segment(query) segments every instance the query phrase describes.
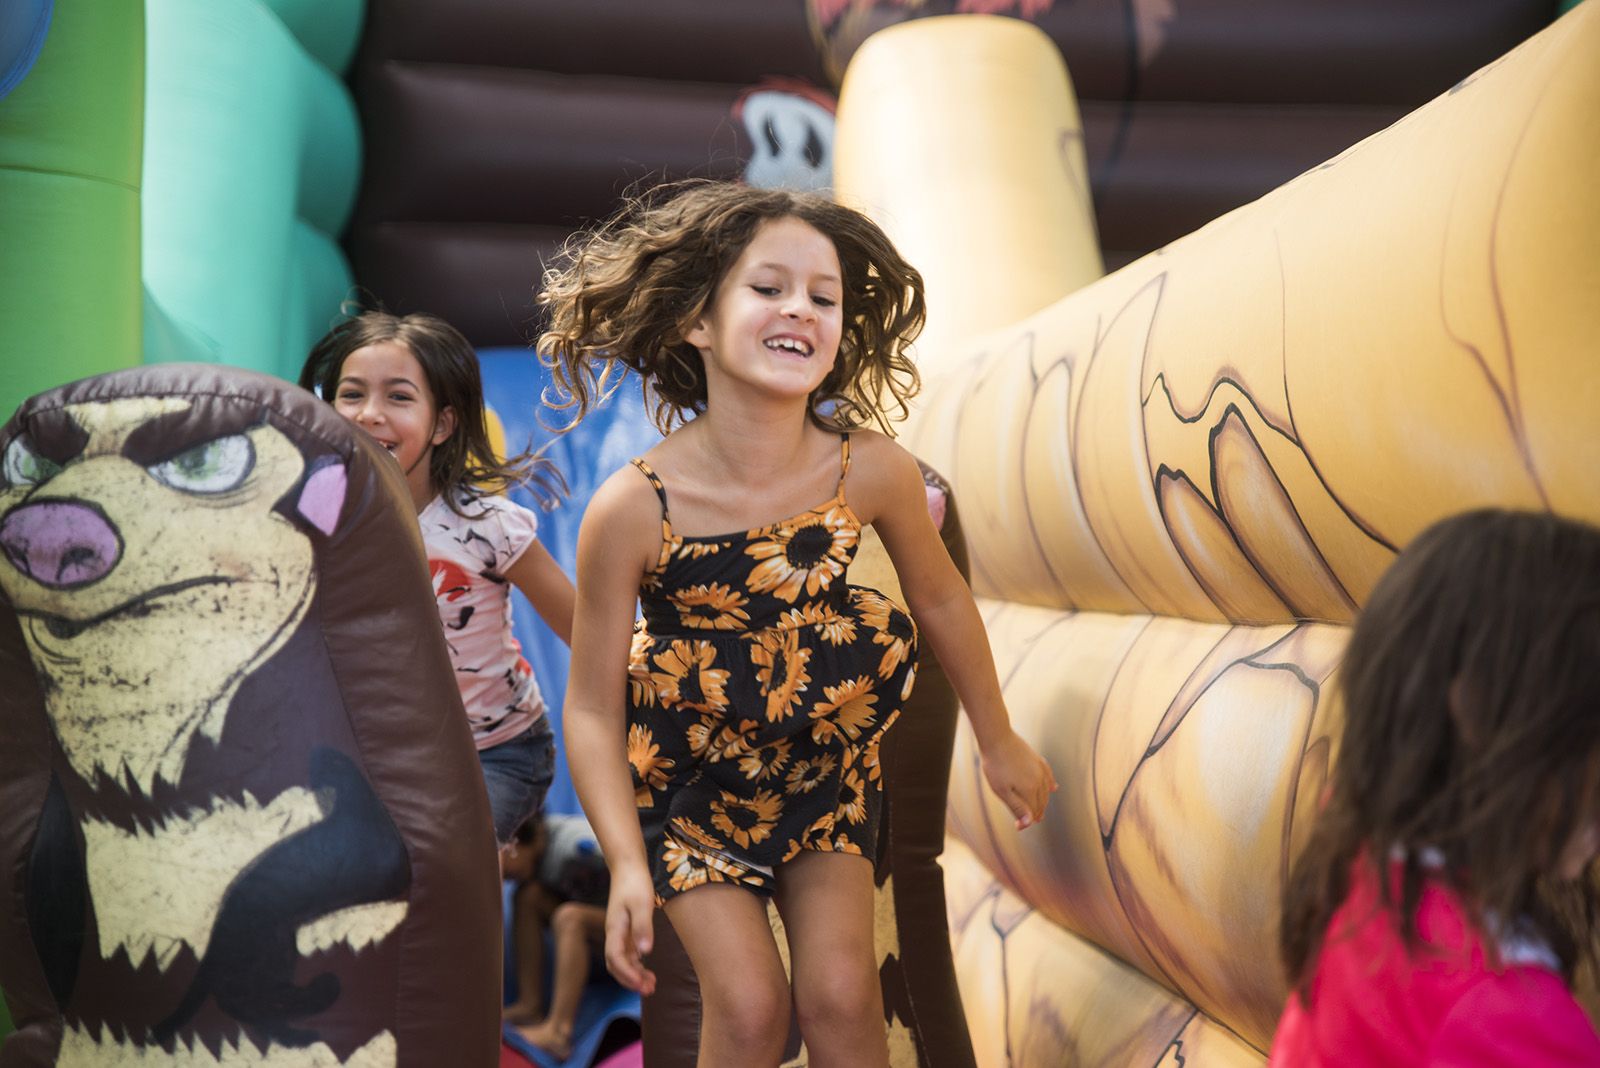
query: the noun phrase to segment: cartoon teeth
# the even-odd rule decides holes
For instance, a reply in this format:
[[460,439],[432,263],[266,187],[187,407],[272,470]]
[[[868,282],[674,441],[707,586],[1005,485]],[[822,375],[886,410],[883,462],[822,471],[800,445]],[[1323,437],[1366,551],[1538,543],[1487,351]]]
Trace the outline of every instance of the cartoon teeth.
[[341,942],[358,951],[385,938],[397,928],[407,915],[407,902],[393,901],[359,905],[334,912],[299,928],[296,934],[296,948],[303,957],[331,949]]
[[210,809],[170,816],[150,830],[129,831],[94,818],[83,821],[88,877],[99,927],[101,956],[108,958],[121,946],[136,965],[149,957],[165,972],[186,944],[198,959],[205,953],[218,910],[228,887],[245,867],[268,848],[326,817],[317,795],[301,786],[286,790],[265,807],[246,792],[243,803],[223,800]]
[[270,1042],[264,1050],[242,1035],[237,1042],[223,1041],[215,1055],[202,1042],[178,1040],[172,1053],[154,1045],[137,1045],[107,1034],[102,1038],[76,1025],[69,1025],[65,1030],[56,1068],[92,1068],[112,1064],[133,1068],[394,1068],[397,1061],[397,1042],[392,1033],[384,1030],[343,1061],[323,1042],[302,1048],[287,1048]]

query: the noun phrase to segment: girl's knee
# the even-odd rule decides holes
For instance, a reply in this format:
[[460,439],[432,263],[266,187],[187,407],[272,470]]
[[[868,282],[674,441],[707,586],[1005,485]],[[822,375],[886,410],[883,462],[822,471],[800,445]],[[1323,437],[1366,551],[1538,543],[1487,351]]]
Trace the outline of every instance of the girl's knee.
[[555,908],[551,916],[550,923],[551,929],[558,933],[581,933],[585,925],[585,918],[583,907],[574,902],[564,902]]
[[881,990],[877,973],[868,962],[864,965],[830,968],[796,982],[794,993],[795,1007],[803,1033],[810,1033],[817,1026],[833,1029],[852,1030],[858,1027],[881,1025],[883,1017]]
[[776,1043],[780,1048],[789,1032],[790,991],[781,975],[757,977],[748,974],[719,981],[701,979],[702,996],[707,1006],[707,1018],[743,1049],[760,1050]]

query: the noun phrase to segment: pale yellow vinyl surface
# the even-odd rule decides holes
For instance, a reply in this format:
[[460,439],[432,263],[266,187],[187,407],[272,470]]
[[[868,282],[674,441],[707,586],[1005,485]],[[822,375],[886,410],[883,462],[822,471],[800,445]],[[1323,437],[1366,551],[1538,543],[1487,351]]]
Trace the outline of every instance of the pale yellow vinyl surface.
[[[1038,166],[1038,145],[1076,119],[1054,88],[1016,107],[1016,80],[1060,61],[1045,36],[1023,25],[959,16],[906,23],[871,40],[855,59],[841,101],[838,171],[841,200],[867,205],[929,278],[930,330],[917,355],[928,381],[904,440],[953,484],[1012,717],[1062,782],[1043,826],[1019,835],[983,787],[969,733],[958,739],[949,822],[970,853],[947,861],[958,969],[980,1064],[1170,1064],[1176,1026],[1186,1019],[1185,1066],[1260,1063],[1285,990],[1275,950],[1276,902],[1287,866],[1308,828],[1336,748],[1338,662],[1356,611],[1398,549],[1434,520],[1479,505],[1544,508],[1600,522],[1600,12],[1591,2],[1387,130],[1173,245],[1100,280],[1080,173]],[[1019,940],[1004,929],[1014,920],[1035,932]]]

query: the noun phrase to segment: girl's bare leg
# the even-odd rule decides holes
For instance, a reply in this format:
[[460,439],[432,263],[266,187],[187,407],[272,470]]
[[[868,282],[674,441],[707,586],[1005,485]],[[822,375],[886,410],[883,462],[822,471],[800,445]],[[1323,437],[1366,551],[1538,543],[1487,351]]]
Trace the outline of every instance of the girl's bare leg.
[[833,853],[803,852],[780,869],[777,902],[788,935],[796,1009],[811,1068],[888,1068],[887,1036],[873,932],[873,871],[871,863],[859,856]]
[[765,899],[747,890],[723,884],[710,884],[682,893],[668,901],[664,910],[688,953],[700,983],[703,1010],[698,1068],[777,1068],[788,1035],[790,994],[788,983],[767,916]]

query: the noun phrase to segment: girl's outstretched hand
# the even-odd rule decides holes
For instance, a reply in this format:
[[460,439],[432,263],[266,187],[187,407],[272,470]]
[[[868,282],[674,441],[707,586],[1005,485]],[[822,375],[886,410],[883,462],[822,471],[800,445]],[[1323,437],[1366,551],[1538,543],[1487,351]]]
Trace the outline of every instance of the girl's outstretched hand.
[[655,993],[656,977],[644,964],[642,958],[651,950],[653,938],[654,889],[647,869],[641,867],[633,870],[613,871],[605,924],[605,958],[608,970],[622,986],[646,996]]
[[1020,831],[1042,820],[1049,797],[1058,787],[1050,766],[1017,732],[1008,729],[981,751],[981,763],[986,778],[993,792],[1012,812]]

